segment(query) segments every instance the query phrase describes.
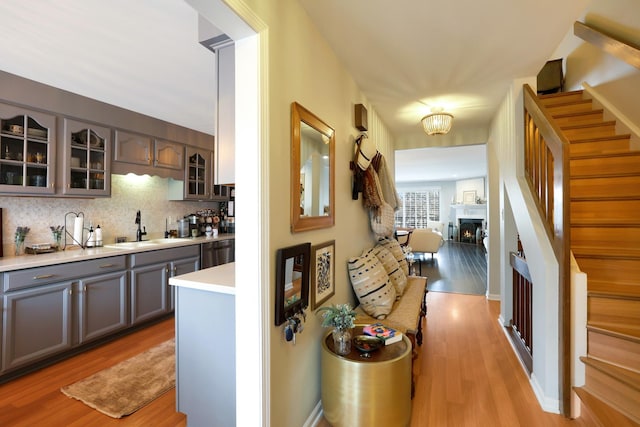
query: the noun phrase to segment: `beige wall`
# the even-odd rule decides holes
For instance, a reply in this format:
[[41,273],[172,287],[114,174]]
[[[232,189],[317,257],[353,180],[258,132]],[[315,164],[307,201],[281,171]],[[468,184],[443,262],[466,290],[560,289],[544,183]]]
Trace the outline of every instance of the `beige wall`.
[[[374,243],[361,200],[351,200],[351,174],[349,163],[353,155],[354,139],[360,133],[354,126],[354,104],[364,103],[369,112],[369,136],[392,163],[393,141],[348,73],[342,66],[296,1],[246,1],[269,28],[269,121],[270,239],[272,274],[269,290],[269,301],[271,404],[271,426],[298,427],[302,425],[320,400],[320,341],[325,331],[320,325],[320,318],[313,312],[308,312],[305,331],[298,336],[295,345],[284,340],[282,327],[273,326],[273,315],[275,280],[275,258],[277,249],[305,242],[315,245],[335,239],[336,261],[336,291],[329,303],[354,302],[346,267],[347,259]],[[295,100],[334,128],[336,135],[336,220],[333,228],[291,234],[289,216],[290,202],[290,109]]]

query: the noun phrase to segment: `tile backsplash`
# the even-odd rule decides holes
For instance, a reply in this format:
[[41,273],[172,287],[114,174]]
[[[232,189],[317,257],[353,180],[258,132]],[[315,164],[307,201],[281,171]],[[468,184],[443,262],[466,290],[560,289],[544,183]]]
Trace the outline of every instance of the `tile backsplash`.
[[[206,208],[219,209],[219,203],[212,202],[168,201],[168,178],[144,175],[111,175],[111,197],[94,199],[4,196],[0,197],[0,208],[2,208],[2,240],[4,256],[14,256],[14,234],[17,226],[29,226],[30,231],[25,240],[27,247],[31,244],[53,242],[50,226],[65,225],[65,217],[68,212],[84,213],[85,227],[101,225],[104,244],[114,243],[116,236],[126,236],[128,240],[135,240],[137,226],[135,225],[136,211],[141,210],[142,225],[146,227],[147,234],[146,239],[164,237],[165,220],[170,217],[174,220]],[[66,225],[73,233],[73,218],[69,214]],[[72,240],[68,236],[67,243]]]

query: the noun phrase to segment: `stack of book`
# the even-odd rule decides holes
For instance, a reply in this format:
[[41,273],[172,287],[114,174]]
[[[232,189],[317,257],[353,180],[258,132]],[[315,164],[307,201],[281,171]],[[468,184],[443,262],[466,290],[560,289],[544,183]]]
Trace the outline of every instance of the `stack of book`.
[[374,323],[363,327],[363,333],[370,336],[376,336],[382,339],[385,343],[385,345],[393,344],[402,340],[402,333],[399,331],[381,323]]

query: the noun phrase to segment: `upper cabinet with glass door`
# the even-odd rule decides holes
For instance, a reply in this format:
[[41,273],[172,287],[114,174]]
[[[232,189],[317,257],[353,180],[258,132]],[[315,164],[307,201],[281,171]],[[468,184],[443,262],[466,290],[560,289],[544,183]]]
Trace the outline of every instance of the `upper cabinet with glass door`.
[[187,147],[187,163],[184,196],[185,199],[208,199],[211,195],[209,187],[210,183],[212,161],[213,155],[212,151],[191,147]]
[[56,191],[54,185],[55,169],[55,116],[28,110],[10,105],[0,103],[0,193],[31,194],[52,194]]
[[97,197],[110,197],[110,129],[104,127],[64,118],[64,194]]

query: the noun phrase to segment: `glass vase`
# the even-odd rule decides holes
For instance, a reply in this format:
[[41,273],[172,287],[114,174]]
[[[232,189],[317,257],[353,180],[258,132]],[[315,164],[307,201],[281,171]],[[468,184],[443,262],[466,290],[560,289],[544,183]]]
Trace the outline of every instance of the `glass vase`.
[[62,250],[62,234],[60,233],[53,233],[53,237],[55,242],[57,252]]
[[334,343],[334,350],[336,354],[344,356],[349,354],[351,350],[351,329],[333,328],[332,335]]
[[15,242],[15,255],[18,256],[19,256],[24,254],[24,240],[22,239],[16,239]]

